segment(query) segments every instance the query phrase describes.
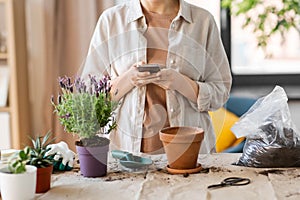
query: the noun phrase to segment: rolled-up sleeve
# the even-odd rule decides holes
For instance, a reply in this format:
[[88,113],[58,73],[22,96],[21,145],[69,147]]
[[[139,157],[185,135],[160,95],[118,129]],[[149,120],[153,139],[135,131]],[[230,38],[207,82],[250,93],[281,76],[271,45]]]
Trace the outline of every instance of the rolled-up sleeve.
[[197,106],[200,111],[204,111],[215,110],[223,106],[229,97],[232,81],[230,69],[227,57],[215,22],[211,17],[208,30],[206,48],[205,46],[206,51],[205,62],[204,70],[202,80],[198,82],[199,88],[199,92],[197,100]]

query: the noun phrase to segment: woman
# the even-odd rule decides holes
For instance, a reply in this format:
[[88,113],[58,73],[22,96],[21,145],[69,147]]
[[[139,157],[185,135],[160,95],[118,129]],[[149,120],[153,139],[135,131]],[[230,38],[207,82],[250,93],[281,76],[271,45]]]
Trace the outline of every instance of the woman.
[[[215,151],[215,135],[211,123],[208,111],[220,108],[228,99],[231,86],[231,75],[228,63],[213,16],[205,10],[189,4],[182,0],[132,0],[127,3],[110,8],[101,14],[92,38],[88,56],[83,71],[84,76],[89,74],[98,75],[109,74],[112,79],[112,88],[111,92],[113,100],[119,101],[119,105],[116,112],[116,118],[118,125],[116,131],[110,134],[111,144],[116,148],[133,152],[161,153],[163,148],[158,135],[160,129],[170,126],[197,126],[203,128],[205,132],[205,137],[200,150],[201,154]],[[138,65],[149,64],[158,64],[161,70],[157,73],[143,72],[138,72]]]

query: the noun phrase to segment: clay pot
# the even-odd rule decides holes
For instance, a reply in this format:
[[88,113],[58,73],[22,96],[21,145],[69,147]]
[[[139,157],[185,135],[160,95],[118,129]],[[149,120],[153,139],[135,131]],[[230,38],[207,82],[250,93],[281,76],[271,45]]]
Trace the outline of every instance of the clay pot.
[[190,169],[199,168],[197,161],[200,148],[202,141],[204,137],[204,133],[203,129],[195,127],[169,127],[161,130],[159,134],[160,134],[160,139],[163,143],[164,149],[166,153],[168,161],[168,167],[172,169]]
[[36,193],[43,193],[47,192],[50,188],[51,184],[51,177],[53,169],[53,165],[50,165],[50,166],[43,168],[37,168],[37,178]]

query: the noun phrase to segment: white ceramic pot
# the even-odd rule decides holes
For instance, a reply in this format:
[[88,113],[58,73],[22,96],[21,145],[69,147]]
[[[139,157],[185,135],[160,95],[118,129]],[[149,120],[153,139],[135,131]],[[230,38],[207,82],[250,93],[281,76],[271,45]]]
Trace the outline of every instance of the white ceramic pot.
[[37,169],[35,166],[27,165],[26,168],[26,172],[21,174],[12,174],[5,172],[7,170],[1,170],[0,172],[0,176],[1,184],[0,182],[1,194],[2,200],[27,200],[34,199],[35,195],[36,185],[36,175]]
[[[7,165],[2,163],[2,161],[0,161],[0,171],[4,169]],[[1,193],[1,175],[0,177],[0,195]]]

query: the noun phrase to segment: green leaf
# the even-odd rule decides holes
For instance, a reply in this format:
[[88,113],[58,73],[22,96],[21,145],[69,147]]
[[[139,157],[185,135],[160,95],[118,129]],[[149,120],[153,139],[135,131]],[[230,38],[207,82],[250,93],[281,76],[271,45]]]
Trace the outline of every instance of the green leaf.
[[20,158],[23,160],[25,160],[27,157],[24,151],[25,150],[21,150],[19,153]]
[[55,139],[53,138],[52,140],[48,141],[50,137],[52,134],[52,132],[48,131],[44,137],[43,138],[41,147],[45,147],[49,144],[53,142]]
[[31,138],[30,137],[33,147],[35,147],[35,140]]
[[24,153],[27,155],[29,155],[29,154],[31,150],[32,149],[28,146],[27,145],[24,149]]
[[21,165],[17,167],[15,173],[24,173],[26,170],[25,166]]
[[37,149],[41,148],[40,139],[40,137],[37,137],[36,141],[35,139],[35,144],[34,148]]
[[221,6],[224,8],[231,8],[232,0],[222,0],[221,2]]
[[18,163],[18,161],[14,162],[13,162],[11,166],[14,168],[17,167]]

